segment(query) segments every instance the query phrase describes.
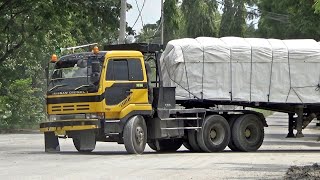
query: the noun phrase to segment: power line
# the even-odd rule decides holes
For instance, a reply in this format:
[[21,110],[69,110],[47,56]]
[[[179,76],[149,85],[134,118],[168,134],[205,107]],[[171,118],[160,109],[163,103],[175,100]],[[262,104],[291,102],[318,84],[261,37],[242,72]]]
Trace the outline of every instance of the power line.
[[133,29],[139,19],[140,18],[141,18],[142,26],[144,26],[143,19],[142,18],[142,14],[141,16],[142,12],[142,11],[145,5],[146,0],[143,1],[143,6],[142,4],[141,11],[139,6],[137,0],[135,0],[136,5],[139,12],[139,13],[132,27],[132,29]]
[[[256,16],[257,15],[261,15],[261,13],[265,13],[266,16],[264,17],[266,18],[281,22],[286,23],[289,21],[289,15],[287,14],[282,14],[268,11],[259,9],[251,6],[245,5],[246,10],[247,9],[250,9],[254,11],[255,11]],[[223,6],[225,5],[224,2],[220,1],[215,1],[219,4]],[[243,12],[247,12],[248,14],[248,11],[243,10]]]

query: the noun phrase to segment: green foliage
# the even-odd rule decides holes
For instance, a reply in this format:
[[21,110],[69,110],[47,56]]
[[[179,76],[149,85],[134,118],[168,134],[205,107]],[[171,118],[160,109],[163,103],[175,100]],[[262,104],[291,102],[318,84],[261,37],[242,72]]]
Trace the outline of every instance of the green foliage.
[[314,6],[317,13],[320,13],[320,0],[315,0],[315,2]]
[[164,44],[171,40],[179,37],[182,33],[181,29],[183,28],[181,23],[182,19],[181,11],[178,5],[179,1],[177,0],[166,0],[164,4]]
[[96,42],[100,44],[108,43],[116,41],[118,32],[120,0],[112,0],[80,1],[62,0],[26,0],[22,1],[16,0],[5,0],[0,2],[0,80],[1,84],[0,89],[0,128],[12,128],[19,127],[43,120],[44,116],[44,94],[46,87],[45,75],[44,71],[51,54],[55,52],[55,47],[65,47]]
[[258,5],[261,12],[261,17],[259,23],[259,33],[261,37],[274,38],[286,39],[301,38],[309,38],[313,39],[320,40],[320,22],[319,24],[320,14],[315,13],[314,5],[314,1],[296,0],[284,0],[280,1],[274,0],[260,0]]
[[0,124],[0,129],[13,128],[18,128],[32,126],[36,122],[40,122],[44,117],[44,113],[43,98],[40,88],[32,88],[32,81],[29,77],[28,79],[19,79],[14,81],[8,88],[8,92],[7,96],[0,98],[1,105],[0,118],[1,119]]
[[143,27],[143,28],[137,37],[137,42],[155,43],[161,43],[160,36],[160,21],[159,21],[155,24],[145,24]]
[[241,37],[246,36],[248,35],[248,28],[251,28],[249,31],[252,32],[252,26],[251,27],[246,25],[246,19],[251,18],[253,18],[252,15],[246,8],[246,5],[251,6],[255,4],[257,0],[224,0],[223,9],[223,13],[220,26],[219,35],[220,37],[227,36],[236,36]]
[[181,8],[183,16],[185,26],[184,27],[186,31],[186,36],[189,37],[193,38],[201,36],[208,36],[215,37],[218,33],[217,27],[215,25],[215,16],[217,12],[217,5],[215,0],[196,0],[198,1],[190,0],[184,0],[181,5]]

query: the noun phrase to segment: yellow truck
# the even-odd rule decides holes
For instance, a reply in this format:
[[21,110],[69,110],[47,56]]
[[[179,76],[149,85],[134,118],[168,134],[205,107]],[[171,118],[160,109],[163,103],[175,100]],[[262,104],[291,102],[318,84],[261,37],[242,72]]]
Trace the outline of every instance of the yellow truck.
[[[44,133],[45,143],[45,152],[51,152],[60,151],[59,138],[72,138],[75,148],[80,152],[90,152],[94,150],[97,141],[104,142],[116,142],[124,145],[129,154],[142,154],[147,144],[156,151],[166,152],[175,151],[183,145],[191,151],[219,152],[224,150],[227,146],[235,151],[255,151],[263,144],[264,128],[267,124],[263,115],[254,111],[244,110],[224,110],[213,108],[218,104],[229,104],[266,109],[272,109],[271,106],[260,104],[228,101],[227,103],[207,101],[203,99],[183,100],[179,101],[175,100],[175,87],[163,87],[160,58],[162,50],[162,46],[155,44],[126,44],[124,45],[109,45],[104,47],[105,51],[100,51],[95,47],[91,52],[75,53],[59,57],[53,55],[50,64],[54,66],[52,73],[48,73],[48,88],[46,101],[47,107],[48,121],[40,124],[40,130]],[[272,110],[277,109],[282,112],[293,113],[295,109],[277,106]],[[290,120],[289,133],[293,130],[294,126]]]

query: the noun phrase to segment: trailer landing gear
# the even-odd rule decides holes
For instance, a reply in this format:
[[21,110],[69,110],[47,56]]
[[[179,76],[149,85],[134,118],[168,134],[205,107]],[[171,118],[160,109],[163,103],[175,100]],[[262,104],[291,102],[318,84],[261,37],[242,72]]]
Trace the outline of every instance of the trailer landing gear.
[[295,121],[294,117],[294,113],[288,113],[289,119],[288,123],[289,121],[288,128],[288,134],[286,138],[294,138],[295,136],[293,132],[294,128]]
[[296,136],[298,138],[304,137],[304,136],[302,132],[303,122],[303,106],[297,106],[296,108],[296,112],[298,117],[296,119],[297,123],[296,121],[297,126],[296,127],[297,131]]

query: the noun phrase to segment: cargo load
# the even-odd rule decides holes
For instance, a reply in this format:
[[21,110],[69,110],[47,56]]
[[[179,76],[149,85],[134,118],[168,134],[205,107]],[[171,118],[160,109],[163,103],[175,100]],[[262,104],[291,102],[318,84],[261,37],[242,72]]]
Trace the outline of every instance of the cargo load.
[[201,99],[221,101],[267,102],[280,103],[320,103],[320,43],[314,40],[309,39],[299,40],[288,40],[230,37],[217,38],[205,37],[201,37],[194,39],[187,38],[183,39],[173,40],[168,43],[160,59],[162,79],[164,87],[176,87],[176,99]]

